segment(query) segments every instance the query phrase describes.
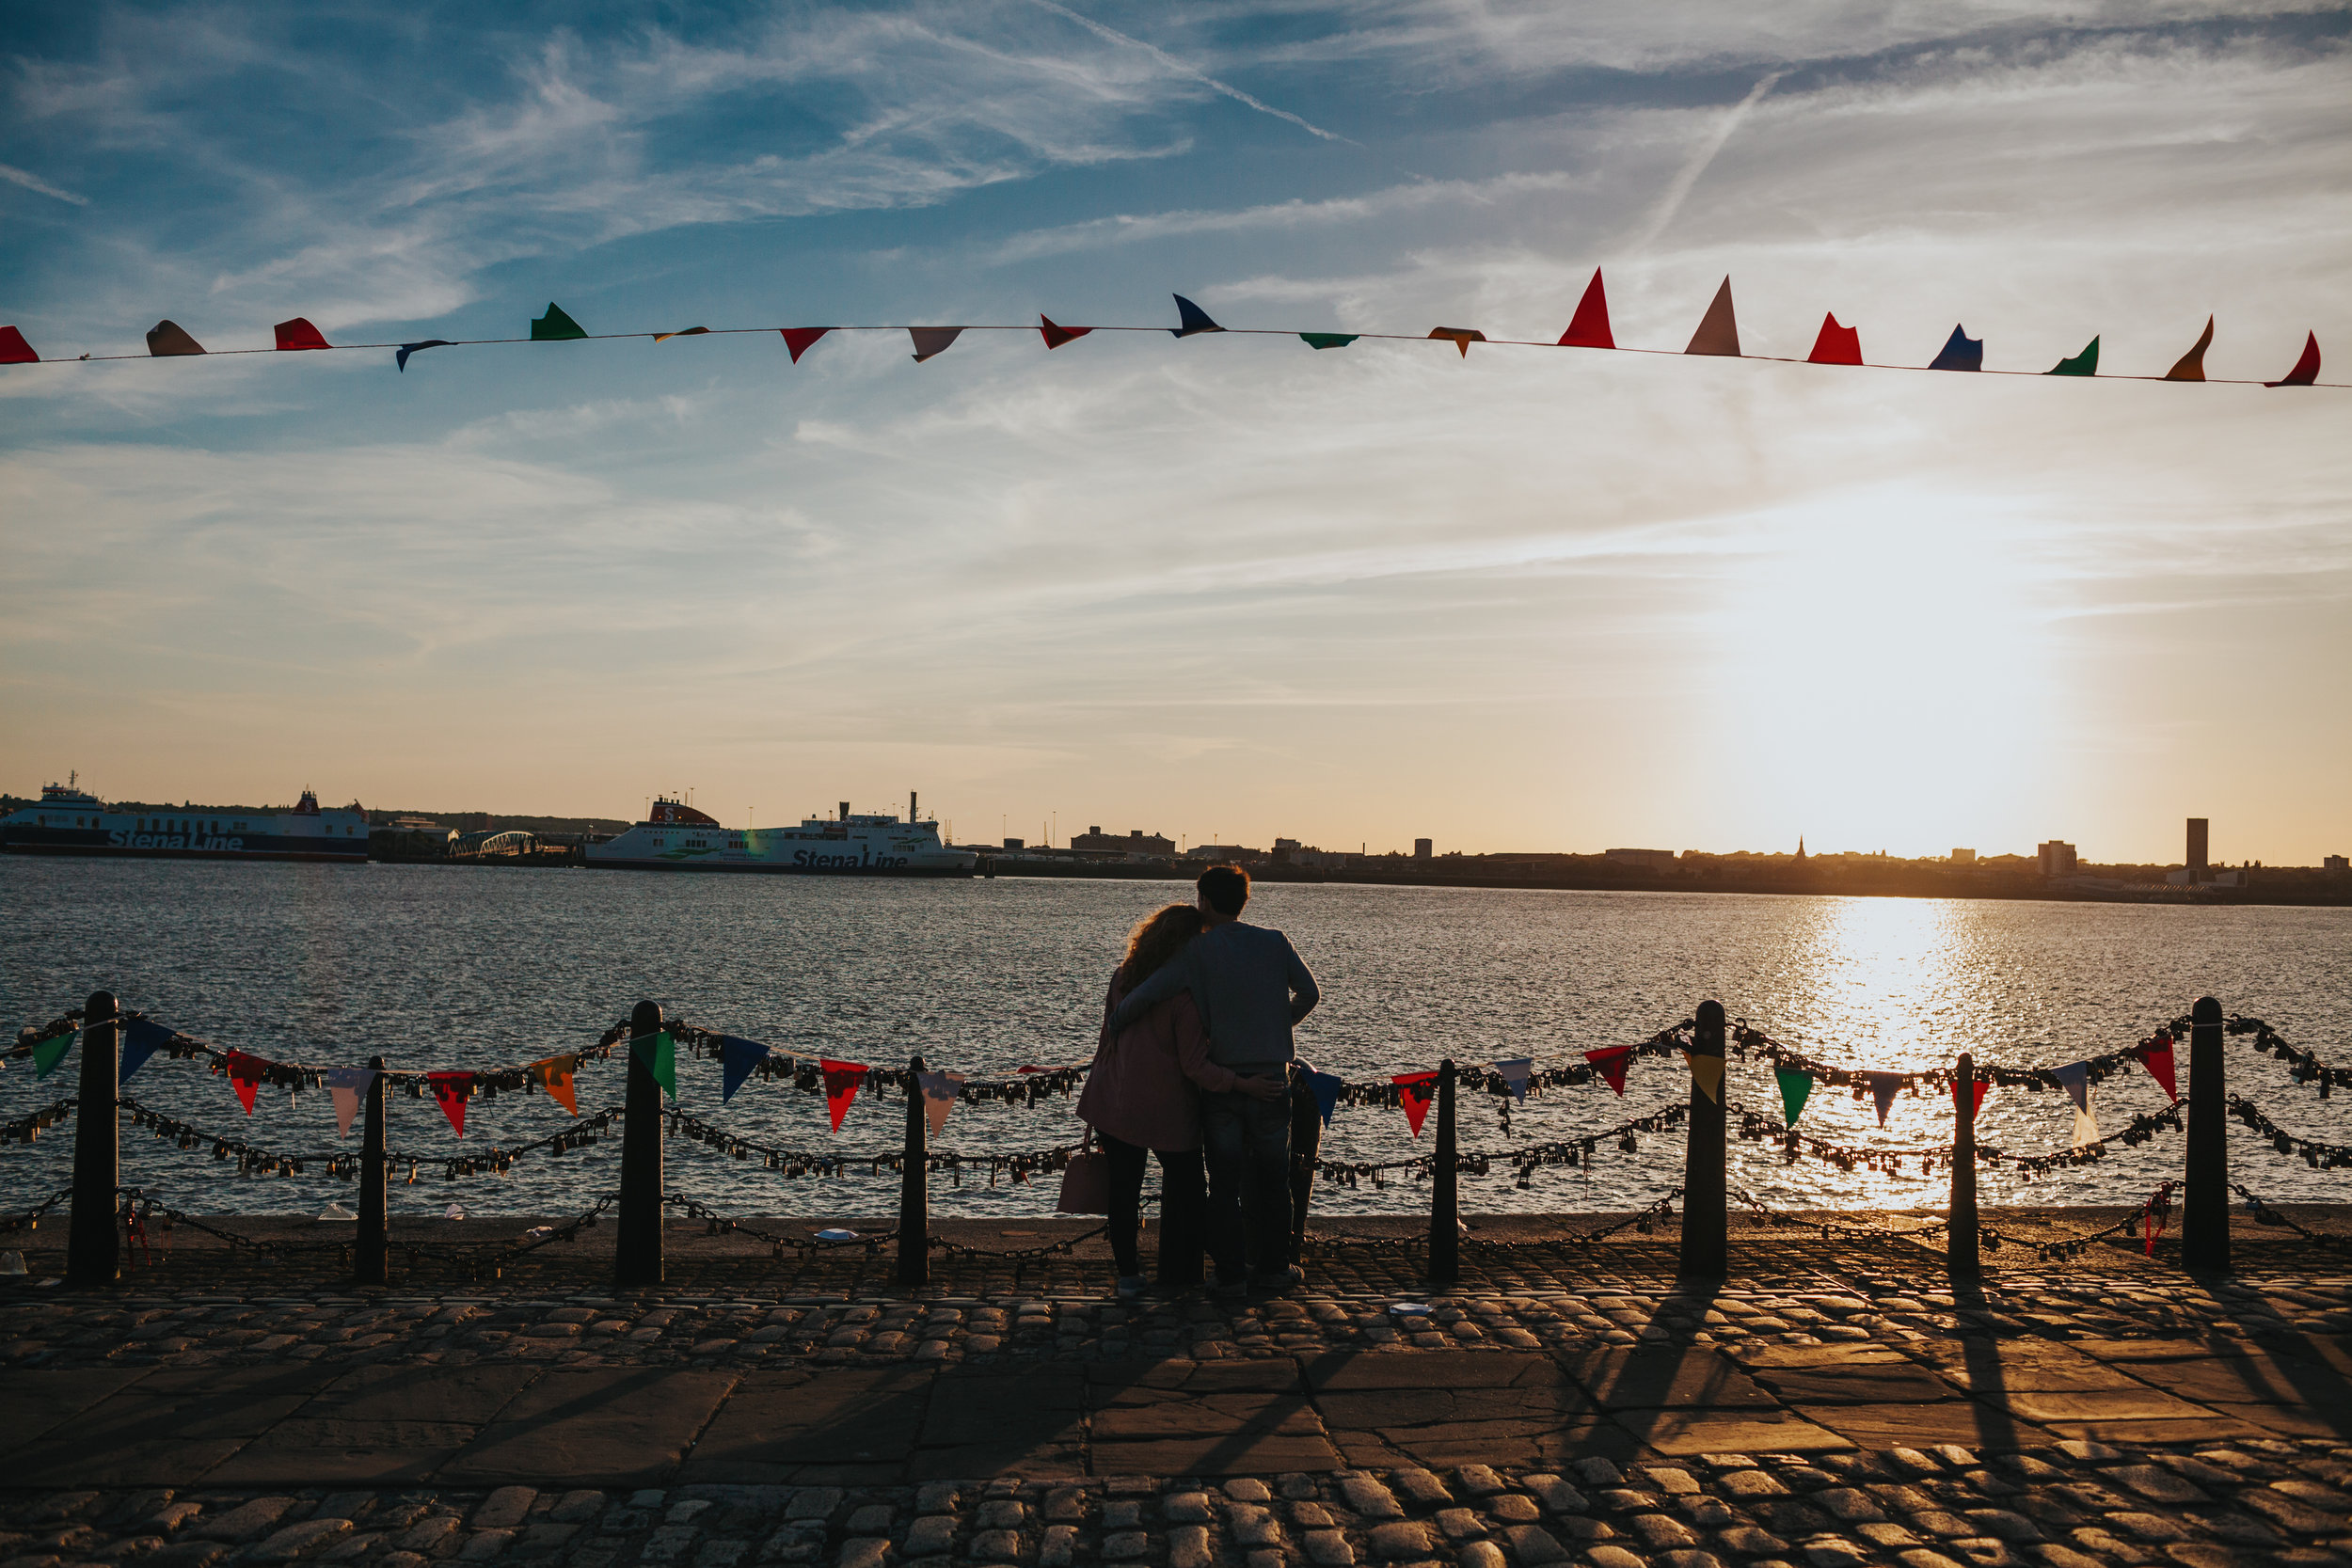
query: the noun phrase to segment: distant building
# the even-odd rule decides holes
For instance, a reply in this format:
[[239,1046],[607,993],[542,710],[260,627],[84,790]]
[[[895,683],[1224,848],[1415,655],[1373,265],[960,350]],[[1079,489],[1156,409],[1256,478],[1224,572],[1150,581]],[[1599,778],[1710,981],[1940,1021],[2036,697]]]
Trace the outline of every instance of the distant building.
[[1184,858],[1190,860],[1221,863],[1242,863],[1263,861],[1267,856],[1263,849],[1230,845],[1200,845],[1187,850]]
[[1955,847],[1950,850],[1948,859],[1951,863],[1959,865],[1973,865],[1977,859],[1977,852],[1972,848]]
[[2209,880],[2209,818],[2187,818],[2186,823],[2185,866],[2188,883],[2195,884]]
[[1667,850],[1623,847],[1606,849],[1603,856],[1611,862],[1660,872],[1674,870],[1676,862],[1676,852]]
[[2041,875],[2046,879],[2062,879],[2074,877],[2076,873],[2076,850],[2070,843],[2053,840],[2042,843],[2036,847]]
[[1174,842],[1160,834],[1147,834],[1140,830],[1132,830],[1123,837],[1104,832],[1100,826],[1090,826],[1085,834],[1073,835],[1069,846],[1072,850],[1120,853],[1137,856],[1165,858],[1174,856],[1176,848]]
[[1414,840],[1413,859],[1422,860],[1431,859],[1433,855],[1433,842],[1431,838],[1422,837]]
[[2343,875],[2352,872],[2352,862],[2347,862],[2347,857],[2341,855],[2328,855],[2324,858],[2323,869],[2327,874]]
[[1008,852],[1018,852],[1025,849],[1025,839],[1017,837],[1008,837],[1002,840],[1002,849]]

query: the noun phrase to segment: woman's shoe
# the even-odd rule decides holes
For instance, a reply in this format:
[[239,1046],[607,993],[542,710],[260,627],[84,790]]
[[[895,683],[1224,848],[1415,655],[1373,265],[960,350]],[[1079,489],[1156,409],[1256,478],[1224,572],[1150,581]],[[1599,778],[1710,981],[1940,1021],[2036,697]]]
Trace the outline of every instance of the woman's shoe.
[[1148,1285],[1146,1277],[1140,1275],[1120,1276],[1115,1283],[1115,1295],[1123,1300],[1132,1300],[1143,1294]]

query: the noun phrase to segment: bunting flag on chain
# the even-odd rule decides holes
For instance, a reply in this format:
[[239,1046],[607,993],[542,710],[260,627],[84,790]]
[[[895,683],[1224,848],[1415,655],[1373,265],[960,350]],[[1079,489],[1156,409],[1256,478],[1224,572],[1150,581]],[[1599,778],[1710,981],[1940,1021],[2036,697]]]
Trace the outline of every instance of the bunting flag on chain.
[[1966,372],[1982,372],[1984,340],[1967,338],[1962,325],[1956,325],[1951,335],[1928,369],[1939,371]]
[[1093,330],[1090,326],[1068,327],[1057,325],[1040,313],[1041,334],[1046,347],[1049,351],[1089,334]]
[[1392,1076],[1391,1082],[1401,1089],[1400,1103],[1406,1117],[1412,1137],[1418,1139],[1427,1111],[1436,1091],[1438,1072],[1432,1070]]
[[433,347],[453,346],[449,340],[428,340],[400,345],[395,354],[397,371],[403,372],[411,355]]
[[865,1064],[820,1058],[820,1066],[833,1132],[837,1132],[865,1076],[869,1069]]
[[1883,1127],[1886,1124],[1890,1108],[1902,1084],[1902,1075],[1895,1072],[1879,1071],[1863,1074],[1868,1083],[1875,1104],[1878,1122]]
[[1606,349],[1615,349],[1611,327],[1601,269],[1597,268],[1581,297],[1566,330],[1558,341],[1558,346]]
[[426,1078],[432,1092],[457,1136],[463,1138],[466,1110],[475,1077],[474,1072],[464,1070],[428,1071]]
[[1621,1098],[1624,1094],[1627,1071],[1632,1057],[1633,1047],[1629,1046],[1616,1046],[1582,1053],[1583,1056]]
[[1225,330],[1193,302],[1180,294],[1172,295],[1179,310],[1180,326],[1168,330],[1178,339],[1203,333],[1217,333]]
[[1862,364],[1858,329],[1841,325],[1833,313],[1826,313],[1807,362],[1816,364],[1858,366]]
[[663,1031],[651,1036],[635,1037],[631,1041],[632,1054],[644,1064],[673,1102],[676,1101],[675,1038],[669,1031]]
[[797,364],[807,350],[830,332],[833,328],[821,327],[779,328],[788,351],[792,363]]
[[150,353],[152,357],[196,356],[206,354],[204,349],[188,332],[166,318],[145,335]]
[[[1977,1119],[1986,1094],[1991,1085],[1990,1081],[1981,1078],[1973,1080],[1970,1085],[1972,1092],[1967,1112],[1968,1120],[1973,1124]],[[1959,1103],[1961,1086],[1956,1080],[1952,1085],[1952,1093],[1956,1109]]]
[[2046,374],[2057,376],[2095,376],[2099,360],[2100,337],[2094,335],[2082,352],[2074,356],[2062,359]]
[[659,343],[676,338],[690,336],[709,335],[709,328],[698,325],[690,328],[656,334],[653,339],[654,342]]
[[2079,1062],[2050,1069],[2051,1075],[2066,1091],[2074,1105],[2074,1126],[2071,1136],[2071,1147],[2078,1148],[2099,1141],[2096,1119],[2090,1104],[2088,1063]]
[[1722,1084],[1725,1069],[1724,1059],[1720,1055],[1684,1051],[1684,1054],[1693,1081],[1709,1101],[1720,1102]]
[[2136,1053],[2143,1066],[2171,1101],[2177,1102],[2180,1097],[2176,1085],[2174,1042],[2169,1032],[2159,1032],[2150,1040],[2138,1048]]
[[1533,1058],[1518,1058],[1490,1063],[1490,1067],[1496,1075],[1503,1079],[1508,1092],[1514,1100],[1523,1103],[1526,1100],[1529,1082],[1532,1075]]
[[241,1051],[232,1050],[224,1054],[223,1061],[233,1089],[248,1117],[252,1114],[258,1090],[269,1064],[262,1059]]
[[337,1068],[328,1069],[324,1076],[335,1111],[339,1135],[347,1137],[363,1100],[377,1076],[376,1069],[366,1068]]
[[585,330],[554,302],[550,302],[545,316],[532,320],[530,337],[532,341],[575,341],[587,339]]
[[1439,327],[1431,329],[1428,335],[1429,339],[1454,341],[1462,357],[1466,359],[1470,344],[1474,341],[1483,342],[1487,341],[1482,330],[1467,329]]
[[1792,1129],[1796,1126],[1814,1086],[1814,1081],[1810,1073],[1788,1069],[1775,1069],[1775,1077],[1784,1106],[1784,1124]]
[[33,350],[17,326],[10,325],[0,327],[0,364],[40,363],[38,354]]
[[137,1071],[156,1051],[163,1048],[179,1037],[176,1031],[148,1020],[131,1020],[124,1027],[121,1037],[118,1082],[122,1084]]
[[965,1074],[942,1071],[925,1071],[917,1076],[923,1097],[928,1132],[933,1138],[942,1135],[949,1115],[959,1101],[961,1088],[965,1080]]
[[[2321,356],[2314,332],[2308,332],[2306,344],[2294,368],[2280,380],[2265,383],[2267,388],[2314,385],[2321,367]],[[6,335],[14,332],[13,328],[0,330],[0,348],[6,348]],[[0,362],[8,362],[4,356],[0,356]]]
[[40,1041],[34,1046],[32,1053],[37,1081],[47,1077],[56,1069],[77,1037],[75,1034],[64,1034]]
[[278,351],[326,350],[332,347],[318,328],[306,318],[297,316],[286,322],[276,324],[273,329]]
[[2204,356],[2212,341],[2215,328],[2214,318],[2210,316],[2195,344],[2167,372],[2164,379],[2168,381],[2203,382],[2206,378],[2203,364]]
[[723,1104],[728,1101],[761,1061],[771,1055],[770,1048],[758,1042],[732,1036],[722,1036],[718,1040],[723,1074]]
[[1685,355],[1741,356],[1731,289],[1727,274],[1685,350]]
[[960,337],[964,329],[960,326],[912,326],[907,329],[913,344],[913,358],[919,364],[946,352]]
[[536,1083],[569,1115],[575,1117],[579,1115],[576,1099],[575,1075],[579,1060],[578,1053],[565,1053],[539,1060],[529,1065],[526,1069],[528,1076]]
[[1316,1104],[1324,1126],[1330,1127],[1342,1093],[1346,1085],[1344,1080],[1335,1075],[1310,1069],[1307,1073],[1307,1086]]
[[1359,340],[1359,334],[1314,332],[1302,332],[1297,335],[1313,349],[1320,350],[1344,347]]

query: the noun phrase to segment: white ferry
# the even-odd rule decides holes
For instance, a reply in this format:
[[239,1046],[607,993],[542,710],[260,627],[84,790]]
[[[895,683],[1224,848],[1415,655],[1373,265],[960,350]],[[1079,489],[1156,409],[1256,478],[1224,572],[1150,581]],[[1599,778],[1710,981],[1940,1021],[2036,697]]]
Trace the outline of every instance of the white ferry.
[[836,818],[811,817],[791,828],[732,830],[692,807],[666,798],[656,800],[648,818],[610,840],[585,847],[585,863],[592,868],[729,871],[844,876],[969,877],[977,870],[977,854],[945,846],[936,820],[919,820],[912,792],[907,820],[892,816],[852,814],[845,800]]
[[67,784],[46,784],[39,802],[0,818],[0,853],[365,863],[369,847],[367,815],[357,802],[343,809],[323,811],[314,793],[306,789],[291,811],[200,808],[128,807],[114,809],[78,787],[78,774],[72,774]]

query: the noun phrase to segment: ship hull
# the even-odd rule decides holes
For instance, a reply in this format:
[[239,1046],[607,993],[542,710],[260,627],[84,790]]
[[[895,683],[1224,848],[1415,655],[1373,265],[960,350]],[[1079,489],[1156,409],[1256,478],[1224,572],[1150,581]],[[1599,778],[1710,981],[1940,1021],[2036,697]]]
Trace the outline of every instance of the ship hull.
[[976,866],[855,865],[819,866],[782,864],[755,862],[674,861],[634,858],[590,858],[583,863],[591,869],[602,869],[667,872],[701,872],[851,878],[867,877],[934,879],[969,879],[975,875]]
[[307,862],[358,864],[367,862],[369,843],[365,816],[354,811],[301,812],[117,812],[86,798],[69,800],[46,800],[0,819],[0,851],[10,854],[174,860]]
[[0,853],[91,858],[128,858],[180,861],[257,861],[351,864],[365,864],[368,858],[364,844],[355,850],[294,847],[187,848],[179,849],[122,847],[103,844],[76,844],[20,841],[13,834],[0,844]]
[[[796,827],[730,830],[710,819],[646,821],[606,842],[586,847],[582,863],[599,869],[723,872],[831,877],[969,878],[976,874],[977,855],[944,846],[930,823],[900,824],[896,818],[858,816],[836,822],[811,819]],[[664,801],[664,813],[688,809]]]

